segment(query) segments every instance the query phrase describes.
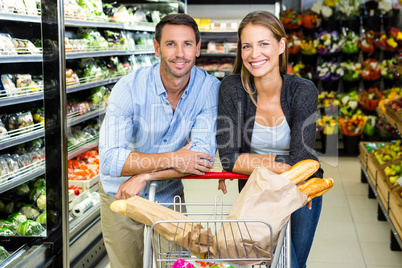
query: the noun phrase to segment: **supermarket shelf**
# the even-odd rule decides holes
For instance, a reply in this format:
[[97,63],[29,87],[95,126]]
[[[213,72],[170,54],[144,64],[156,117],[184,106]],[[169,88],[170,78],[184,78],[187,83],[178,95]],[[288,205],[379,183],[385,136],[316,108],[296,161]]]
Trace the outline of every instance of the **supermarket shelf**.
[[98,146],[99,145],[99,141],[97,138],[96,140],[88,143],[79,148],[79,149],[69,152],[68,156],[68,160],[70,160],[75,157],[93,148]]
[[28,133],[20,135],[16,135],[15,137],[2,140],[0,140],[0,150],[14,146],[26,142],[39,138],[43,137],[44,135],[44,130],[45,129],[42,128],[38,129]]
[[[390,226],[391,231],[392,231],[397,242],[402,249],[402,240],[399,236],[394,225],[393,224],[389,216],[389,212],[388,211],[384,206],[378,195],[377,190],[377,185],[374,185],[372,181],[369,179],[369,175],[367,171],[363,166],[361,162],[360,157],[358,157],[358,161],[360,162],[361,168],[367,179],[367,181],[373,192],[377,200],[377,202],[383,213],[386,219]],[[377,181],[377,178],[375,178],[375,181]]]
[[26,169],[26,171],[21,174],[14,177],[3,182],[0,182],[0,194],[14,188],[15,187],[31,180],[36,177],[41,176],[45,174],[45,162],[43,159],[43,162],[42,162],[36,166],[32,165]]
[[116,29],[120,29],[137,31],[141,31],[154,32],[155,30],[155,25],[151,24],[145,25],[127,25],[118,23],[108,22],[100,22],[84,20],[69,19],[65,19],[65,26],[68,27],[90,27],[101,28]]
[[106,109],[98,109],[79,116],[73,117],[73,118],[68,120],[67,123],[67,127],[71,127],[72,126],[80,123],[90,119],[98,117],[106,113]]
[[[71,93],[83,90],[101,86],[110,84],[115,83],[117,83],[120,79],[122,77],[116,77],[118,78],[113,78],[101,81],[88,83],[80,84],[77,85],[67,86],[67,93]],[[0,103],[1,105],[1,101]]]
[[[141,50],[136,50],[130,51],[124,50],[112,50],[104,51],[84,52],[70,52],[66,53],[66,60],[93,57],[99,57],[116,56],[131,55],[146,54],[150,54],[156,52],[152,49],[145,49]],[[0,61],[1,63],[1,59],[0,57]]]
[[69,214],[69,218],[70,238],[70,244],[74,242],[74,238],[76,238],[77,234],[81,232],[84,229],[91,223],[92,223],[98,219],[100,219],[100,204],[98,201],[98,203],[86,211],[85,211],[83,215],[79,217],[75,217],[72,212]]
[[39,93],[31,96],[15,97],[10,97],[0,98],[0,107],[2,107],[17,104],[31,102],[44,99],[43,98],[43,92],[41,92]]
[[43,59],[42,55],[15,55],[13,56],[0,56],[0,63],[17,63],[34,62],[42,62],[43,60]]
[[236,57],[236,53],[201,53],[200,57],[234,57],[234,58]]
[[0,20],[17,21],[23,22],[27,22],[40,23],[41,21],[41,17],[39,16],[28,15],[18,14],[14,14],[0,13]]

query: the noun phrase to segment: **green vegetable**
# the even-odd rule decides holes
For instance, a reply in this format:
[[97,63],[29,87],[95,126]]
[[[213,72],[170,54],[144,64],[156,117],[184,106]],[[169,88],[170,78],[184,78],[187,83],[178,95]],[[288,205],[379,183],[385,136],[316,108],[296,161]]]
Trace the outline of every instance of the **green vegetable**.
[[46,211],[45,211],[36,218],[36,221],[41,224],[46,224],[47,222]]
[[6,228],[14,232],[16,231],[16,224],[12,222],[4,220],[5,219],[1,219],[0,222],[0,228]]
[[42,210],[45,210],[46,208],[46,192],[43,192],[39,198],[38,198],[36,202],[37,202],[37,207]]
[[20,209],[20,213],[26,216],[28,220],[29,219],[36,219],[36,217],[40,214],[39,211],[30,205],[26,205]]
[[19,224],[17,228],[17,234],[27,236],[39,235],[43,233],[45,230],[45,228],[39,223],[35,221],[29,220]]
[[1,228],[0,231],[0,236],[12,236],[16,233],[13,232],[9,229],[5,228]]
[[34,181],[33,180],[32,187],[34,188],[38,187],[43,188],[45,188],[46,184],[46,182],[44,178],[40,178],[38,179]]
[[11,222],[18,226],[21,223],[26,221],[27,220],[26,216],[21,214],[22,213],[13,213],[13,214],[9,216],[6,220],[7,221]]
[[4,209],[4,212],[8,214],[11,214],[15,212],[20,211],[18,210],[26,204],[19,202],[15,201],[17,202],[11,202],[6,205]]
[[31,190],[29,194],[29,199],[33,201],[36,201],[40,195],[44,192],[44,189],[39,187],[36,187],[32,189]]
[[21,196],[24,196],[28,194],[30,190],[30,189],[27,183],[24,183],[13,189],[13,193],[14,191],[17,195]]
[[5,259],[10,256],[9,252],[2,246],[0,246],[0,261],[1,261]]

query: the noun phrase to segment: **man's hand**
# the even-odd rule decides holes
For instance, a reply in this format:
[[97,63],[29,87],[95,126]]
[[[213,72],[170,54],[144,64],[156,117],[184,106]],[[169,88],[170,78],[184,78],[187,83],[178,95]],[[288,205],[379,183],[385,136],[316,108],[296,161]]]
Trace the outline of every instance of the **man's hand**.
[[177,151],[172,153],[173,155],[171,161],[171,167],[176,170],[183,173],[187,173],[197,175],[203,175],[208,172],[213,168],[213,164],[209,163],[214,161],[214,158],[210,155],[206,153],[196,152],[190,150],[191,146],[191,142],[185,146],[181,149]]
[[129,179],[120,185],[116,195],[116,199],[127,199],[133,196],[139,195],[139,194],[144,188],[147,182],[147,181],[151,180],[151,178],[150,174],[144,173],[145,174],[141,174],[133,176]]

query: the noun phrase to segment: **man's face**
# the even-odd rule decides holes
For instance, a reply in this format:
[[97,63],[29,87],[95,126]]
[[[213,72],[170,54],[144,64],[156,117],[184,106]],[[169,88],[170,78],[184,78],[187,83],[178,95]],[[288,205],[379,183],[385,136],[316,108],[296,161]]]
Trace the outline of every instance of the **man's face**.
[[195,65],[195,60],[200,54],[200,42],[196,45],[196,38],[193,30],[191,27],[183,25],[168,25],[163,26],[160,44],[154,39],[155,55],[160,58],[162,67],[161,70],[162,76],[167,77],[181,78],[190,75],[191,68]]

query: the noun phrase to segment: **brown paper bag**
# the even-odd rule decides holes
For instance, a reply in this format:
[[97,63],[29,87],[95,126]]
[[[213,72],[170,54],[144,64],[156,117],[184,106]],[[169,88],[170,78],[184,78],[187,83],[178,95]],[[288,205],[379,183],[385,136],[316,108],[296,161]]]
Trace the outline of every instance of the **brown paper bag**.
[[[169,241],[171,241],[189,250],[198,254],[204,254],[208,252],[209,245],[215,245],[211,230],[205,230],[200,224],[193,221],[192,223],[160,223],[155,226],[154,230]],[[131,218],[146,225],[151,226],[156,222],[165,220],[172,221],[190,220],[192,219],[178,212],[138,196],[127,199],[126,216]]]
[[[289,219],[292,212],[304,206],[307,202],[307,196],[301,193],[295,185],[287,179],[270,171],[265,168],[256,168],[250,176],[245,186],[235,201],[227,219],[230,220],[258,220],[265,221],[271,225],[273,232],[273,244],[276,245],[280,231]],[[241,221],[237,224],[226,222],[218,232],[217,237],[217,250],[213,249],[213,253],[216,257],[219,252],[219,258],[230,258],[234,259],[245,258],[271,258],[270,254],[271,248],[270,242],[271,236],[269,229],[263,223],[247,223],[247,228]],[[246,264],[260,264],[260,261],[242,261],[233,263]]]

